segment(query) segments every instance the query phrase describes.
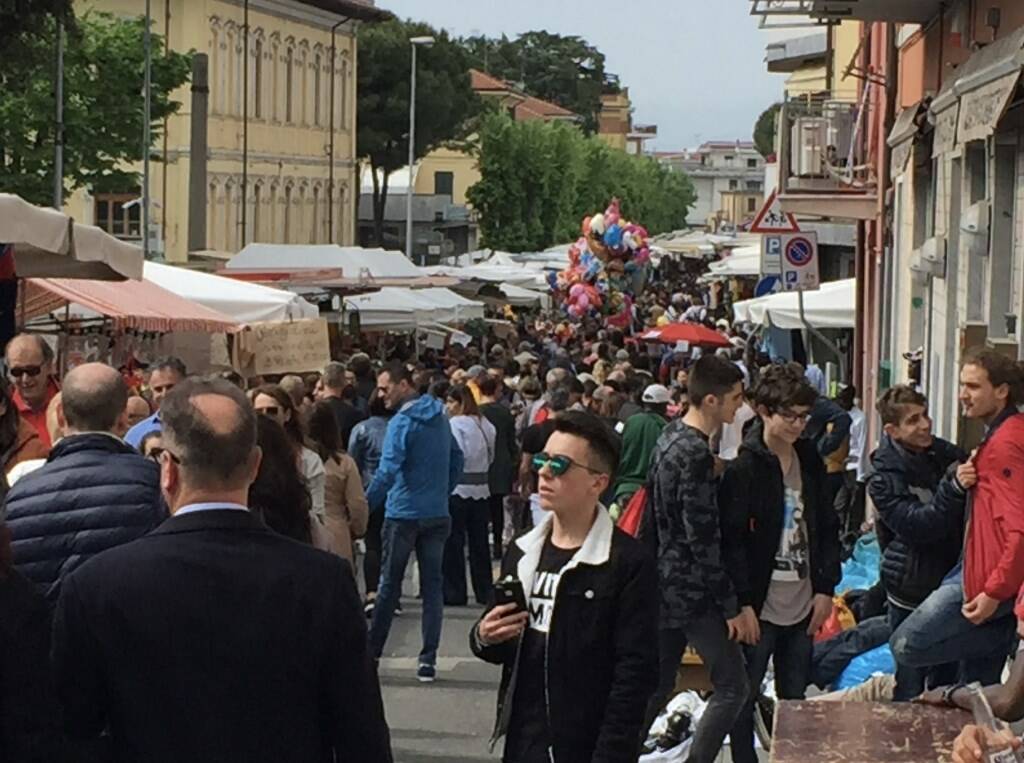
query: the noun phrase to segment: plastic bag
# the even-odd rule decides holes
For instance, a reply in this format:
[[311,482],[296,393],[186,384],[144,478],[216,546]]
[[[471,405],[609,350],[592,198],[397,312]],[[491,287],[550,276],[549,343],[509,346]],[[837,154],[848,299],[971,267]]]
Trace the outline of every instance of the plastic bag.
[[[675,696],[652,724],[645,747],[647,749],[654,748],[652,752],[640,756],[639,763],[685,763],[692,743],[692,735],[706,707],[706,703],[694,691],[686,691]],[[679,719],[680,715],[687,716],[689,720],[688,729],[680,743],[667,749],[657,746],[656,741],[666,733],[671,718]]]
[[839,585],[836,590],[840,593],[856,589],[868,590],[879,581],[879,575],[881,552],[876,537],[872,532],[861,537],[857,542],[852,557],[842,564],[842,577]]
[[856,620],[842,596],[834,596],[833,601],[833,610],[814,638],[815,643],[826,641],[844,631],[856,626]]
[[888,644],[883,645],[862,654],[853,659],[840,676],[834,687],[835,690],[847,689],[865,682],[873,676],[879,674],[895,674],[895,663]]

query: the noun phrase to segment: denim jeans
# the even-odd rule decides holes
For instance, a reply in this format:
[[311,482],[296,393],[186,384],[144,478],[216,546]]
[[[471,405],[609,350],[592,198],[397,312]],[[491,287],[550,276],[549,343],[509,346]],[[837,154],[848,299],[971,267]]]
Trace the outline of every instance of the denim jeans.
[[[897,663],[895,676],[896,682],[893,698],[895,702],[909,701],[920,695],[925,689],[957,683],[960,668],[955,662],[926,669],[917,668]],[[914,612],[889,603],[888,608],[888,619],[892,632],[896,631],[903,622]]]
[[981,625],[974,625],[962,616],[963,594],[961,576],[949,577],[896,628],[890,640],[890,646],[897,665],[913,668],[927,668],[954,662],[960,662],[960,680],[965,682],[978,681],[984,685],[999,684],[1003,667],[1010,651],[1015,630],[1015,619],[1012,613],[1013,599],[1002,602],[993,617]]
[[649,702],[644,730],[645,734],[674,693],[677,672],[687,645],[695,647],[709,673],[714,691],[695,731],[688,763],[713,763],[720,752],[724,739],[735,723],[749,697],[749,687],[741,649],[737,643],[729,640],[725,621],[719,613],[709,613],[697,618],[684,629],[663,629],[659,631],[659,687]]
[[451,522],[449,516],[417,520],[385,519],[382,531],[382,548],[381,577],[369,633],[369,644],[373,657],[380,658],[388,637],[410,554],[415,550],[419,569],[422,600],[422,650],[419,657],[420,664],[435,665],[441,635],[443,615],[443,583],[442,564],[445,542],[449,534]]
[[801,622],[790,626],[780,626],[761,620],[760,625],[761,638],[755,646],[744,645],[743,649],[750,686],[750,696],[730,733],[732,760],[736,763],[756,763],[758,759],[754,747],[754,702],[759,693],[769,661],[773,660],[775,675],[775,686],[777,698],[781,700],[803,700],[810,681],[813,638],[806,632],[810,622],[810,615]]
[[443,561],[444,604],[454,606],[464,606],[467,602],[466,557],[467,544],[472,585],[476,603],[483,605],[489,602],[493,586],[493,575],[488,534],[490,508],[487,499],[468,499],[453,495],[450,499],[451,530],[445,545]]

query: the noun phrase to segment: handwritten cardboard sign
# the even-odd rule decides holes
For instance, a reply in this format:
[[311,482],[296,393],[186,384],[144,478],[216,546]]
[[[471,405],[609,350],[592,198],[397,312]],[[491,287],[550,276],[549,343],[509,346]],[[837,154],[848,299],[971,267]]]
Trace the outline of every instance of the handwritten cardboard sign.
[[308,319],[288,322],[271,322],[250,324],[250,329],[237,336],[240,352],[236,353],[236,359],[245,370],[255,375],[278,374],[293,372],[308,372],[321,370],[330,360],[330,354],[327,322],[323,319]]

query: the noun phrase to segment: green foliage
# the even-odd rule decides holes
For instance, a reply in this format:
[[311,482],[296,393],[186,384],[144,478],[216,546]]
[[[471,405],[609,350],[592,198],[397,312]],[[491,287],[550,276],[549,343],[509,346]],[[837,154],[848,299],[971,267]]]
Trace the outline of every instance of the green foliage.
[[587,134],[597,132],[602,93],[618,92],[619,86],[616,78],[606,73],[604,55],[580,37],[552,34],[545,31],[532,31],[511,40],[504,36],[495,39],[479,36],[462,39],[462,44],[469,53],[472,66],[504,80],[518,85],[533,96],[558,104],[580,116],[584,130]]
[[21,45],[27,40],[37,37],[45,37],[51,20],[56,17],[72,20],[71,0],[0,0],[0,49],[6,58],[13,53],[20,53]]
[[[430,47],[420,46],[417,51],[417,105],[414,155],[419,159],[435,148],[465,139],[472,130],[472,118],[480,108],[479,100],[471,86],[468,57],[464,50],[445,33],[436,31],[426,24],[397,20],[361,27],[358,50],[358,102],[357,151],[359,156],[369,160],[375,178],[374,203],[376,238],[380,243],[388,183],[387,174],[407,165],[411,54],[410,37],[432,35],[437,41]],[[383,182],[378,185],[376,179],[378,169],[385,173]]]
[[[109,14],[89,12],[68,29],[64,57],[64,182],[67,192],[83,186],[95,191],[122,190],[138,185],[138,173],[128,167],[143,158],[144,18],[122,19]],[[0,66],[0,187],[41,205],[52,201],[54,137],[55,22],[52,18],[45,20],[46,33],[21,35],[18,42],[23,53]],[[191,56],[177,53],[164,56],[161,36],[152,35],[152,132],[154,143],[160,136],[161,120],[177,112],[181,104],[171,99],[171,92],[188,81]]]
[[610,147],[598,138],[585,136],[570,125],[538,121],[515,122],[505,115],[493,114],[485,117],[480,127],[478,158],[481,180],[468,190],[469,200],[479,214],[483,246],[515,252],[540,250],[578,237],[583,217],[605,209],[612,196],[620,198],[623,216],[646,227],[651,235],[681,227],[696,196],[690,179],[646,157],[632,156]]
[[759,117],[754,127],[753,138],[756,148],[762,156],[766,157],[775,152],[775,140],[777,128],[777,119],[782,103],[775,103],[764,111]]

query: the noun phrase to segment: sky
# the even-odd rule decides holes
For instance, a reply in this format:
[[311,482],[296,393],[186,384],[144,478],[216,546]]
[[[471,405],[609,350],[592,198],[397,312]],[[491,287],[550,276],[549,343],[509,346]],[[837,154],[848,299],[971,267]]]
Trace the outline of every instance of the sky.
[[758,19],[749,15],[750,0],[506,0],[376,0],[376,4],[402,17],[423,21],[456,35],[516,36],[524,32],[542,29],[552,33],[581,36],[605,54],[607,71],[619,76],[622,85],[628,87],[636,123],[658,125],[658,138],[650,148],[667,151],[692,148],[707,140],[750,140],[757,116],[782,95],[784,75],[767,74],[764,62],[765,46],[774,39],[799,36],[811,30],[791,30],[771,33],[758,29]]

